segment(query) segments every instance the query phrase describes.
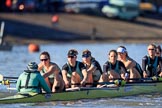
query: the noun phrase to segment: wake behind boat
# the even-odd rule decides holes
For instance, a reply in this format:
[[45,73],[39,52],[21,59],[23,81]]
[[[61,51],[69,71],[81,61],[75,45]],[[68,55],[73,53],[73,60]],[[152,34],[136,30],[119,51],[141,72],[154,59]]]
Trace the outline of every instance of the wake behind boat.
[[128,85],[117,87],[113,87],[109,86],[105,88],[101,88],[91,87],[90,88],[84,87],[74,89],[60,93],[56,93],[48,94],[45,93],[41,94],[32,93],[26,94],[19,94],[12,96],[7,97],[5,98],[1,98],[0,100],[0,104],[4,104],[19,103],[35,103],[42,102],[59,101],[67,101],[85,99],[90,99],[107,98],[112,98],[117,97],[130,96],[144,94],[157,93],[161,93],[162,91],[162,87],[160,82],[153,82],[148,83],[143,83],[133,84],[126,86]]

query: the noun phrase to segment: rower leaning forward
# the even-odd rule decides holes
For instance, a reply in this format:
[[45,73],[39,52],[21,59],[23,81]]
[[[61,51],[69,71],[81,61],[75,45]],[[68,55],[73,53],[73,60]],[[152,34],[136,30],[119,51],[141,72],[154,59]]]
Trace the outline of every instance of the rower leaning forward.
[[85,85],[87,81],[87,75],[88,77],[87,73],[86,68],[82,62],[78,61],[77,60],[78,51],[74,49],[70,49],[72,50],[69,50],[67,56],[67,61],[68,59],[67,63],[64,64],[62,68],[62,73],[63,79],[65,83],[66,88],[72,87],[72,88],[76,87],[85,86]]

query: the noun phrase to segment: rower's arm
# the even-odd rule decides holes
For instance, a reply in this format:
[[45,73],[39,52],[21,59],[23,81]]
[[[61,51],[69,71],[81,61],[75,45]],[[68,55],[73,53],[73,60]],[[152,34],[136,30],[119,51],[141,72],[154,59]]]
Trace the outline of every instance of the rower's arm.
[[136,63],[130,60],[128,60],[125,64],[124,62],[126,69],[134,68],[136,64]]
[[146,72],[146,68],[147,62],[146,64],[147,59],[148,58],[144,57],[142,59],[142,70]]
[[64,83],[68,82],[67,73],[67,71],[66,70],[62,70],[62,74],[63,80],[66,82]]
[[126,72],[128,74],[127,70],[125,66],[122,62],[120,62],[121,74],[120,75],[122,79],[125,79],[129,77],[129,76],[130,75],[126,76]]
[[147,57],[146,56],[142,58],[142,67],[144,79],[145,78],[148,76],[146,70],[147,61]]
[[110,71],[110,67],[108,62],[106,62],[103,66],[103,73],[107,73],[108,71],[109,69]]
[[81,69],[83,77],[83,81],[82,79],[81,84],[83,84],[87,81],[88,75],[86,68],[84,64],[80,62],[79,67]]
[[93,65],[92,64],[88,70],[87,68],[87,72],[88,74],[91,73],[92,74],[97,68],[97,67]]
[[56,79],[56,81],[59,81],[59,74],[60,70],[56,65],[53,71],[54,71],[54,76]]
[[46,78],[52,74],[53,74],[55,70],[54,66],[51,66],[47,71],[47,72],[43,74],[43,77]]
[[88,77],[88,75],[86,69],[83,69],[82,72],[83,76],[83,80],[82,81],[86,82]]

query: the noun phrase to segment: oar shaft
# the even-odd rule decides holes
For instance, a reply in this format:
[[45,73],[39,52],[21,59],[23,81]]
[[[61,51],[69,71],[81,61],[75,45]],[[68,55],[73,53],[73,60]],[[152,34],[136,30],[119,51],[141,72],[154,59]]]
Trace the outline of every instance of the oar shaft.
[[[153,77],[148,77],[150,78],[129,78],[126,80],[137,80],[135,81],[139,80],[137,81],[149,80],[153,80]],[[15,77],[3,76],[4,79],[18,79],[18,77]],[[156,77],[158,81],[162,81],[162,78],[160,77]],[[110,79],[113,80],[124,80],[122,78],[118,78],[116,79]]]
[[[148,80],[152,80],[152,78],[129,78],[127,79],[128,81],[131,80],[139,81]],[[114,78],[112,79],[108,79],[111,80],[124,80],[121,78]]]
[[14,77],[4,76],[1,74],[0,75],[0,81],[4,80],[13,79],[18,79],[18,77]]
[[133,83],[131,84],[127,84],[124,86],[156,86],[156,83]]
[[18,79],[18,77],[13,77],[5,76],[2,78],[7,79]]
[[[129,81],[131,80],[140,81],[162,81],[162,77],[150,77],[146,78],[130,78],[126,79]],[[121,78],[116,78],[114,79],[109,79],[112,80],[124,80]]]
[[110,88],[110,87],[101,88],[93,87],[76,87],[74,88],[67,88],[66,91],[75,91],[88,90],[119,90],[119,87]]
[[[114,84],[120,86],[129,86],[130,85],[132,86],[135,85],[133,86],[138,85],[157,85],[154,83],[158,83],[162,82],[162,81],[157,80],[157,81],[150,80],[146,80],[145,82],[145,80],[141,81],[129,82],[127,82],[123,80],[116,80],[113,82],[101,82],[89,83],[85,83],[85,85],[91,85],[95,84],[100,85],[105,85]],[[70,84],[73,85],[82,85],[79,83],[72,83],[74,84]]]
[[[85,85],[89,85],[98,84],[102,85],[105,84],[116,84],[113,82],[95,82],[93,83],[85,83]],[[81,83],[71,83],[71,85],[81,85]]]
[[2,80],[4,81],[0,81],[0,83],[6,85],[10,85],[10,83],[16,83],[18,81],[14,80]]

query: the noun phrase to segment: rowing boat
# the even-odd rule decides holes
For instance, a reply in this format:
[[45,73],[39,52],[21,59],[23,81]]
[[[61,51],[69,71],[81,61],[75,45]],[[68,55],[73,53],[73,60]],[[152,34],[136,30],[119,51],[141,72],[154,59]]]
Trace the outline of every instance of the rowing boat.
[[[22,103],[35,103],[40,102],[59,101],[67,101],[85,99],[89,99],[106,98],[121,97],[126,96],[130,96],[143,94],[158,93],[162,93],[162,85],[161,87],[162,82],[162,78],[155,78],[151,77],[153,78],[142,78],[141,77],[140,82],[127,82],[123,80],[119,81],[119,80],[112,82],[104,82],[98,83],[96,84],[107,85],[103,88],[89,87],[79,87],[66,89],[66,92],[48,94],[44,93],[40,94],[33,93],[23,94],[16,94],[16,95],[3,98],[0,98],[0,104]],[[3,83],[4,84],[10,84],[11,82],[15,83],[14,79],[17,79],[14,77],[6,77],[2,75],[0,76],[1,78],[0,79]],[[6,79],[10,79],[11,80],[6,80]],[[140,80],[138,79],[133,79],[136,80]]]
[[19,94],[12,96],[0,99],[0,104],[4,104],[19,103],[34,103],[41,102],[58,101],[67,101],[85,99],[91,99],[106,98],[121,97],[126,96],[130,96],[143,94],[158,93],[162,93],[162,87],[160,82],[155,82],[157,83],[149,83],[145,84],[145,83],[136,84],[128,85],[129,86],[114,87],[100,88],[90,87],[92,88],[83,87],[67,91],[59,93],[45,94],[46,93],[38,94],[34,93],[30,93],[26,95],[27,94]]

